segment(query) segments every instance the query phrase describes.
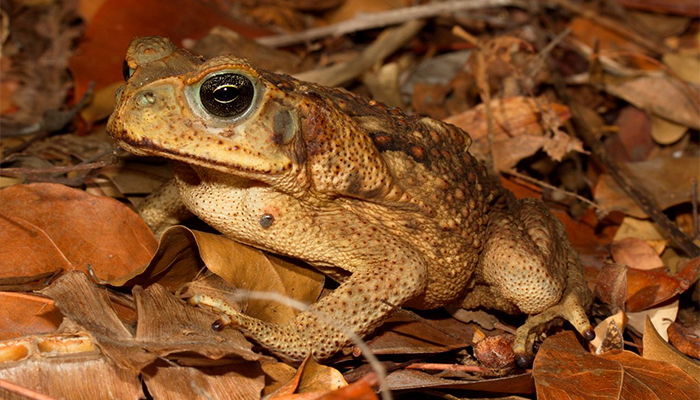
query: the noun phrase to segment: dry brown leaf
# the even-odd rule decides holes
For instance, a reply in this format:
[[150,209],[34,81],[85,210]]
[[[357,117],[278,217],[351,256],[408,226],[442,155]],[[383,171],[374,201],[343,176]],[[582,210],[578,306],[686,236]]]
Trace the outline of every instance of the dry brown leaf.
[[25,220],[0,213],[0,243],[3,244],[0,257],[0,277],[4,278],[11,277],[33,276],[53,270],[70,270],[75,269],[48,235],[41,229]]
[[314,393],[316,397],[322,393],[332,391],[348,385],[340,372],[334,368],[318,364],[315,360],[307,356],[298,369],[295,375],[285,384],[274,392],[270,397],[271,399],[284,398],[293,394],[310,394]]
[[[136,286],[133,291],[138,313],[137,329],[134,337],[135,342],[153,354],[177,361],[178,365],[192,365],[201,366],[222,364],[222,359],[227,357],[229,361],[241,362],[239,360],[256,361],[254,368],[257,368],[257,361],[262,357],[250,350],[252,346],[238,329],[228,329],[217,331],[212,329],[211,325],[218,317],[199,308],[187,305],[159,285],[155,284],[144,290]],[[201,356],[216,361],[210,363]]]
[[348,385],[343,376],[338,370],[332,367],[319,364],[314,359],[309,359],[303,366],[300,380],[296,390],[297,393],[309,393],[323,391],[332,391]]
[[700,387],[691,377],[676,366],[667,362],[645,359],[636,354],[629,351],[612,351],[600,355],[601,358],[617,362],[624,366],[625,376],[621,390],[621,399],[646,399],[691,400],[700,398]]
[[[643,56],[646,53],[645,48],[617,33],[598,24],[592,19],[581,17],[573,18],[569,26],[572,31],[572,35],[579,41],[585,44],[590,48],[598,48],[604,56],[611,52],[614,57],[617,53],[634,54],[639,54]],[[656,69],[655,64],[645,60],[641,57],[633,57],[630,61],[633,65],[643,69]]]
[[208,59],[220,56],[233,54],[237,57],[245,59],[257,68],[265,69],[288,74],[292,74],[301,71],[302,58],[292,52],[280,50],[265,46],[235,31],[223,26],[214,26],[206,36],[194,42],[190,40],[183,40],[183,45],[189,50]]
[[651,321],[653,325],[662,336],[664,340],[668,341],[667,329],[677,316],[679,308],[679,301],[677,298],[665,302],[654,307],[646,310],[635,312],[629,312],[627,315],[629,321],[628,326],[640,334],[644,332],[644,326],[647,318]]
[[228,364],[222,366],[193,368],[169,364],[161,360],[145,369],[143,374],[145,383],[149,393],[154,399],[181,400],[199,399],[204,398],[237,400],[238,399],[259,399],[264,383],[264,375],[258,363],[249,362]]
[[677,322],[673,322],[668,328],[667,331],[669,342],[682,353],[690,357],[700,360],[700,330],[695,327],[686,327]]
[[669,145],[674,143],[681,139],[685,135],[688,130],[687,126],[677,124],[656,116],[652,117],[652,129],[651,134],[655,142],[662,145]]
[[[646,160],[650,154],[657,146],[652,137],[652,118],[644,111],[632,106],[627,106],[621,109],[618,117],[615,123],[619,129],[615,135],[606,140],[605,145],[608,153],[619,162],[637,162]],[[603,131],[602,127],[598,127],[600,133]]]
[[[324,275],[310,268],[303,267],[281,258],[267,254],[261,251],[234,241],[222,235],[217,235],[196,231],[192,231],[196,239],[202,259],[209,270],[225,279],[237,288],[252,291],[274,292],[283,294],[293,299],[308,303],[312,303],[316,301],[323,287]],[[288,306],[270,300],[246,300],[244,307],[246,314],[270,323],[285,323],[291,321],[298,311]]]
[[670,275],[665,269],[649,270],[641,270],[629,268],[627,271],[627,286],[626,309],[628,312],[632,312],[644,310],[661,303],[687,290],[697,279],[697,272],[700,265],[699,258],[695,258],[685,265],[679,273],[675,275]]
[[633,268],[643,270],[649,270],[658,268],[664,266],[661,257],[655,252],[654,248],[641,239],[629,237],[612,243],[611,248],[611,254],[615,262]]
[[[663,157],[640,162],[624,163],[625,168],[635,179],[654,199],[659,206],[664,209],[690,201],[692,192],[688,188],[693,179],[700,180],[700,157],[683,157],[679,158]],[[639,218],[646,218],[646,215],[617,183],[607,174],[602,174],[594,190],[595,201],[607,212],[618,211]]]
[[[234,241],[222,235],[199,232],[180,226],[169,228],[163,235],[158,250],[149,264],[129,274],[109,282],[113,286],[149,285],[157,282],[173,292],[181,290],[184,285],[189,285],[188,290],[197,290],[198,281],[190,284],[200,273],[205,265],[212,272],[223,278],[237,288],[253,291],[277,292],[299,301],[311,303],[317,300],[323,285],[324,276],[311,268],[307,268]],[[269,322],[284,323],[292,319],[298,311],[288,306],[268,300],[248,300],[242,304],[246,314]]]
[[289,382],[296,374],[297,370],[285,363],[276,361],[274,362],[262,362],[261,365],[262,369],[266,376],[265,379],[266,384],[262,394],[266,396],[276,391]]
[[88,332],[106,357],[112,360],[122,368],[137,370],[155,360],[157,356],[149,353],[137,346],[130,346],[132,335],[119,318],[110,304],[106,290],[95,288],[83,273],[72,271],[63,275],[41,292],[54,300],[56,305],[66,318],[71,320],[81,331]]
[[[643,358],[650,360],[654,360],[666,362],[679,368],[698,383],[700,385],[700,366],[674,348],[661,337],[648,318],[645,323],[643,339]],[[700,395],[695,397],[697,399]]]
[[225,357],[235,360],[256,361],[264,357],[250,351],[251,344],[245,340],[241,333],[233,328],[218,332],[211,329],[211,324],[217,317],[199,308],[187,306],[156,284],[145,290],[134,288],[134,294],[139,313],[136,334],[132,334],[119,319],[110,305],[104,289],[99,290],[89,283],[83,274],[70,271],[42,292],[55,300],[58,308],[82,331],[87,331],[105,355],[119,365],[126,368],[139,371],[160,357],[166,356],[186,365],[211,365],[210,359],[220,360]]
[[619,227],[615,234],[613,241],[617,241],[629,237],[635,237],[647,241],[664,240],[664,234],[656,224],[650,221],[637,219],[630,217],[625,217]]
[[[538,399],[546,400],[555,399],[559,400],[564,399],[595,398],[602,399],[617,399],[624,381],[624,367],[619,363],[601,358],[585,352],[572,332],[563,332],[550,337],[544,341],[534,361],[532,374],[537,388]],[[595,374],[589,372],[595,370]]]
[[624,303],[627,296],[628,287],[627,278],[627,267],[610,263],[605,263],[598,274],[596,279],[595,292],[596,297],[604,303],[609,304],[614,312],[624,309]]
[[[155,251],[157,243],[154,236],[140,217],[121,203],[113,199],[93,196],[83,191],[56,184],[43,183],[11,186],[0,191],[0,213],[11,217],[16,221],[23,220],[41,229],[61,252],[73,267],[65,269],[77,269],[85,272],[90,264],[97,277],[107,280],[120,276],[138,266],[147,263]],[[20,255],[12,255],[13,248],[2,248],[7,253],[0,257],[0,271],[13,267],[2,263],[15,261]],[[30,267],[35,271],[45,272],[46,268],[55,269],[55,265],[39,264]],[[51,259],[56,259],[54,247],[47,245],[44,250],[52,254]],[[30,261],[46,262],[37,255],[27,256]],[[25,225],[22,229],[30,229],[29,225]],[[41,248],[33,250],[41,252]],[[67,266],[62,262],[61,267]]]
[[[544,148],[551,151],[550,155],[554,158],[561,157],[570,150],[583,151],[582,144],[576,139],[559,132],[559,126],[571,116],[567,107],[541,99],[521,97],[510,97],[491,101],[491,111],[493,116],[494,152],[497,158],[496,163],[499,170],[506,171],[511,169],[521,160]],[[445,119],[446,122],[456,125],[470,134],[474,143],[470,151],[484,158],[489,154],[488,143],[488,126],[485,106],[481,104],[472,109]]]
[[620,83],[609,83],[605,85],[605,90],[615,96],[623,99],[636,107],[644,109],[659,117],[663,118],[680,125],[695,129],[700,129],[700,110],[696,99],[697,95],[688,93],[686,87],[682,86],[674,77],[665,76],[643,76]]
[[54,332],[59,327],[62,320],[62,315],[54,305],[53,302],[43,297],[28,294],[5,292],[0,292],[0,341],[30,335]]
[[662,13],[666,13],[678,15],[682,15],[696,17],[700,16],[700,6],[696,0],[675,0],[671,1],[665,0],[615,0],[621,5],[628,8],[648,11]]
[[[0,364],[0,379],[7,381],[55,399],[96,399],[105,398],[105,394],[109,393],[110,398],[129,400],[137,400],[145,398],[138,373],[125,369],[119,368],[102,355],[91,353],[85,355],[49,356],[36,359],[28,359],[20,362]],[[0,399],[25,399],[25,396],[11,396],[10,391],[0,388]]]
[[417,321],[406,315],[396,313],[372,334],[366,338],[369,346],[374,354],[430,354],[444,352],[469,346],[474,333],[471,326],[448,317],[432,318],[428,315],[421,321]]
[[149,286],[156,282],[172,292],[177,292],[186,284],[195,279],[204,267],[193,235],[189,229],[182,227],[174,227],[165,231],[160,240],[157,250],[150,261],[133,270],[126,274],[106,282],[110,285],[119,287],[124,286],[131,287],[136,285]]
[[700,59],[696,56],[686,54],[672,53],[667,53],[662,56],[662,61],[677,75],[684,80],[691,83],[700,84]]
[[572,332],[564,332],[549,338],[543,343],[533,365],[533,375],[537,388],[538,399],[566,399],[589,398],[632,400],[650,398],[674,400],[679,399],[696,399],[700,394],[700,389],[690,376],[674,365],[661,361],[646,360],[631,352],[615,350],[596,356],[589,354],[582,349]]

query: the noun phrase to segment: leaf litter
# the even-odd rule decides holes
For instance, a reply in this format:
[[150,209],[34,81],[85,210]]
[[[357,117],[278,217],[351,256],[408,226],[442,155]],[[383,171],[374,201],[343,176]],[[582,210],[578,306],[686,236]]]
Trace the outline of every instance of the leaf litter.
[[[141,378],[150,398],[257,398],[279,391],[280,398],[375,398],[376,379],[352,347],[322,368],[309,359],[303,366],[287,365],[258,352],[237,330],[211,331],[217,314],[184,305],[182,299],[199,292],[233,298],[237,290],[277,292],[306,303],[316,302],[325,284],[322,276],[297,262],[266,254],[213,233],[185,227],[170,228],[158,242],[131,208],[169,176],[167,164],[126,156],[118,164],[106,159],[112,145],[103,134],[103,123],[112,106],[124,49],[133,35],[162,34],[206,57],[243,51],[259,66],[316,79],[328,79],[401,108],[455,123],[472,134],[472,151],[507,176],[503,183],[518,195],[541,197],[563,221],[582,259],[588,283],[598,300],[592,316],[600,340],[585,350],[572,333],[561,333],[544,340],[531,371],[515,370],[485,372],[474,356],[475,341],[493,352],[500,348],[484,337],[498,337],[520,322],[503,316],[467,316],[465,324],[442,312],[400,313],[366,339],[389,369],[387,384],[398,396],[447,390],[471,397],[475,391],[543,398],[567,398],[585,386],[582,396],[684,398],[699,397],[691,379],[698,376],[697,310],[690,299],[697,295],[698,258],[676,247],[674,237],[637,205],[644,201],[596,163],[597,151],[577,136],[580,114],[606,150],[652,201],[690,235],[698,236],[692,212],[697,205],[698,157],[698,16],[696,3],[625,0],[610,8],[568,0],[553,0],[541,9],[521,9],[517,2],[495,1],[463,13],[458,2],[432,3],[414,7],[425,20],[389,30],[406,7],[405,2],[303,2],[247,0],[228,17],[225,1],[202,4],[180,1],[23,2],[14,0],[3,4],[0,110],[3,155],[0,182],[0,322],[0,378],[36,392],[63,398],[92,398],[107,390],[121,398],[142,398]],[[287,322],[298,311],[268,299],[235,303],[242,311],[271,322]],[[91,82],[96,82],[94,100],[81,110],[74,107]],[[254,38],[279,31],[261,42],[289,43],[284,49],[264,47]],[[573,105],[556,90],[558,79],[566,83]],[[44,28],[34,29],[27,15],[46,21]],[[376,12],[369,19],[357,12]]]

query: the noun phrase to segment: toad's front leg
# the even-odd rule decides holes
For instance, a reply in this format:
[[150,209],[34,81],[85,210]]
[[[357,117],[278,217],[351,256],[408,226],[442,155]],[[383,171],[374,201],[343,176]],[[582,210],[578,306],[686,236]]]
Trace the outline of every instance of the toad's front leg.
[[246,334],[264,347],[283,358],[291,360],[301,360],[310,353],[317,360],[325,360],[352,342],[344,330],[349,330],[360,336],[367,335],[384,322],[395,308],[423,292],[427,278],[426,266],[419,255],[407,247],[404,251],[392,252],[397,255],[379,260],[367,260],[363,267],[358,269],[331,294],[323,298],[296,316],[294,320],[286,324],[277,324],[265,322],[236,311],[229,307],[219,307],[220,301],[211,302],[211,298],[195,298],[190,303],[212,305],[228,317],[221,320],[243,329]]

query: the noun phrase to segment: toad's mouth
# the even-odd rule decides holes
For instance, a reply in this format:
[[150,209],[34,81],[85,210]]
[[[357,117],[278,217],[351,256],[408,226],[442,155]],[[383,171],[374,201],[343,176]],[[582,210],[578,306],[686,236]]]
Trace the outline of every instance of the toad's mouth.
[[196,166],[184,162],[176,161],[174,164],[174,172],[182,183],[186,184],[194,187],[200,185],[202,181],[215,182],[224,184],[228,187],[239,189],[246,189],[256,187],[269,187],[269,184],[259,180],[247,178],[242,176],[223,172],[211,168],[200,166]]
[[143,137],[135,138],[127,132],[122,132],[121,134],[112,136],[118,143],[118,145],[130,153],[141,156],[158,156],[224,173],[253,179],[257,176],[268,176],[283,172],[285,170],[274,171],[269,164],[258,162],[257,163],[245,162],[250,161],[250,157],[242,151],[239,158],[230,153],[223,161],[224,157],[210,156],[206,153],[203,155],[194,154],[193,152],[175,148],[163,146],[148,137]]

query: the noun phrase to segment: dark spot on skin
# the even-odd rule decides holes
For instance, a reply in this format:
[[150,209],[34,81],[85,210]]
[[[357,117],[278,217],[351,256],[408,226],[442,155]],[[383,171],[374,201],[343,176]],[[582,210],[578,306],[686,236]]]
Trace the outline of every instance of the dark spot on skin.
[[410,156],[415,161],[429,166],[430,160],[426,153],[425,149],[422,146],[411,144],[405,135],[397,134],[391,134],[384,132],[370,132],[369,135],[375,146],[380,152],[389,151],[401,151]]
[[361,175],[358,171],[353,170],[349,174],[347,178],[347,192],[352,195],[358,195],[362,186],[362,182],[363,180]]

